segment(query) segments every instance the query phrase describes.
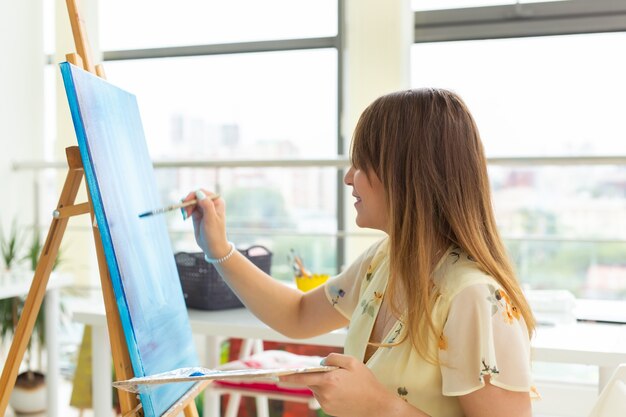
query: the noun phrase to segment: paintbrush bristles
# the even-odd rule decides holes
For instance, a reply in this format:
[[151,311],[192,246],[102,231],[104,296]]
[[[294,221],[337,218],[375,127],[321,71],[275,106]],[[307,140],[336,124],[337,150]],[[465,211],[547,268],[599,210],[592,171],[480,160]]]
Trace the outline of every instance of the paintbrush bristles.
[[[141,218],[150,216],[164,213],[175,210],[184,208],[193,205],[197,204],[197,199],[187,201],[160,208],[139,214],[140,219]],[[214,194],[208,197],[212,200],[215,200],[221,196],[218,194]]]

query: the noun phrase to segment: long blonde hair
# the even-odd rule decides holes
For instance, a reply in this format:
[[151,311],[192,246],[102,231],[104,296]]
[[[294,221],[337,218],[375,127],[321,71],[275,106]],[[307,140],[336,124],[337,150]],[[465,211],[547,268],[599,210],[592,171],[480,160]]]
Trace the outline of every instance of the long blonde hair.
[[[419,353],[428,360],[428,336],[439,338],[433,325],[432,306],[435,295],[431,279],[438,259],[443,255],[442,250],[451,245],[457,245],[466,251],[483,271],[495,279],[509,296],[513,305],[521,313],[531,335],[535,326],[535,320],[518,282],[497,229],[492,207],[485,155],[477,127],[465,104],[458,95],[446,90],[429,88],[397,92],[380,97],[365,110],[358,121],[353,138],[351,156],[353,166],[375,174],[381,181],[385,190],[389,214],[389,237],[390,273],[387,298],[392,301],[390,306],[395,315],[404,315],[408,330],[407,335]],[[395,303],[395,296],[401,297],[402,308]]]

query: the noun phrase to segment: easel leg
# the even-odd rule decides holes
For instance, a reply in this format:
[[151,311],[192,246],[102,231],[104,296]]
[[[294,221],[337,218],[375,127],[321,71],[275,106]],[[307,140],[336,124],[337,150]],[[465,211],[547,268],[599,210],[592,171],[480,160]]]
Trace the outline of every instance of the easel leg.
[[[112,286],[100,235],[97,225],[92,227],[96,251],[106,314],[110,345],[114,361],[115,374],[118,379],[131,379],[134,375],[117,307],[117,303]],[[134,395],[126,391],[118,390],[118,396],[122,413],[122,415],[136,408],[139,402]],[[92,215],[91,220],[94,225],[93,205],[90,199],[91,211]],[[110,376],[111,371],[109,368],[108,372]]]

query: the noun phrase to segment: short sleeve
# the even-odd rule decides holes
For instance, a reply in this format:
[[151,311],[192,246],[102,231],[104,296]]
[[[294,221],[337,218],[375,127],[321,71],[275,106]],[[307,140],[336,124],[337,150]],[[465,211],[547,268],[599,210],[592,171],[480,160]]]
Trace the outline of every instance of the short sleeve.
[[331,305],[337,309],[345,318],[350,319],[356,307],[362,290],[361,285],[368,272],[368,269],[374,257],[379,250],[385,239],[377,242],[360,255],[353,263],[338,275],[328,280],[324,285],[325,294]]
[[491,384],[507,390],[533,393],[530,366],[530,343],[528,331],[523,318],[518,311],[510,304],[508,296],[493,284],[481,283],[471,285],[461,290],[451,302],[448,316],[439,342],[439,356],[441,364],[443,394],[449,396],[464,395],[484,387],[484,375],[489,375]]

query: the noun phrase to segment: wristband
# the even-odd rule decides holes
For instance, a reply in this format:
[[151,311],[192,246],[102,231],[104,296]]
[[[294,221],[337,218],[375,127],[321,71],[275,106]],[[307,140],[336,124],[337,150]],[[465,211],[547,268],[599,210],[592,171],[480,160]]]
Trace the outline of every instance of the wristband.
[[232,257],[235,252],[236,251],[235,246],[232,242],[228,242],[230,246],[230,251],[224,256],[220,258],[212,258],[208,257],[205,253],[204,259],[205,257],[205,261],[211,264],[219,264],[224,262],[230,258],[231,257]]

